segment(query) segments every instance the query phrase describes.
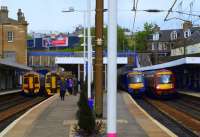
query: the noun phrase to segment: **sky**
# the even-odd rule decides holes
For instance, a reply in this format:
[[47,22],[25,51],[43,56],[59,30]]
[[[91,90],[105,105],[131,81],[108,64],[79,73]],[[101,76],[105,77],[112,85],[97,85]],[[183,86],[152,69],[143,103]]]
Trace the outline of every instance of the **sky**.
[[[9,17],[17,19],[17,9],[21,8],[29,24],[28,31],[43,32],[49,31],[70,32],[74,30],[76,26],[83,24],[83,12],[63,13],[60,11],[65,10],[72,6],[76,10],[81,11],[86,9],[87,0],[0,0],[0,5],[8,6],[9,12]],[[118,0],[118,24],[124,28],[127,28],[134,31],[142,30],[144,22],[154,23],[158,24],[162,29],[177,28],[181,28],[181,21],[171,21],[165,22],[163,21],[166,15],[166,12],[162,13],[152,13],[138,12],[137,15],[136,22],[134,30],[133,29],[133,12],[130,11],[133,7],[133,0]],[[174,0],[139,0],[138,9],[161,9],[168,10],[171,6]],[[200,0],[184,0],[183,6],[183,10],[189,11],[189,6],[188,6],[191,1],[195,1],[194,8],[192,9],[196,10],[200,9]],[[93,27],[94,25],[95,17],[94,12],[92,12],[91,22]],[[106,12],[104,18],[104,23],[107,24],[108,19],[108,15]],[[104,7],[108,9],[108,0],[104,0]],[[92,9],[95,9],[95,0],[91,0],[92,4]],[[178,0],[177,4],[176,4],[175,8],[178,9],[178,5],[182,0]],[[172,17],[178,15],[169,15]]]

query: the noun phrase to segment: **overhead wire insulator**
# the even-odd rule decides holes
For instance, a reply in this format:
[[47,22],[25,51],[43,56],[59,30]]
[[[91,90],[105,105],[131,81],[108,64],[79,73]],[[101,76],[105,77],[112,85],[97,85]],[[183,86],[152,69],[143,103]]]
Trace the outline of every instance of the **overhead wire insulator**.
[[165,12],[165,10],[152,9],[147,9],[149,10],[143,10],[146,12],[156,13],[159,12]]

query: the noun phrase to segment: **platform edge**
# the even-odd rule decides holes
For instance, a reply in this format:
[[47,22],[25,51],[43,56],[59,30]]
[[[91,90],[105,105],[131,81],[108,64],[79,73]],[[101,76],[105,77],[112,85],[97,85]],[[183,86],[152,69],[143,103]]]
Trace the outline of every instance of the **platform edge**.
[[173,137],[179,137],[177,135],[163,125],[151,116],[142,108],[136,103],[138,102],[134,102],[136,101],[129,95],[131,94],[125,93],[122,94],[127,94],[127,95],[130,99],[136,106],[136,107],[140,109],[140,111],[141,111],[152,121],[165,132],[170,136]]
[[34,110],[41,106],[43,104],[51,100],[57,96],[59,95],[55,95],[45,100],[33,107],[18,118],[11,123],[1,132],[0,133],[0,137],[2,137],[6,135],[19,121],[29,114]]

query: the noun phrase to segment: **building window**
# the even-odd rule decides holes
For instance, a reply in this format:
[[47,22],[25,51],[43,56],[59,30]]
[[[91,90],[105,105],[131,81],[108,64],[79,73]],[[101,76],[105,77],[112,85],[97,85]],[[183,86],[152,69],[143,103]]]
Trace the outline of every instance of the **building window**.
[[184,38],[187,38],[191,36],[191,32],[189,28],[188,30],[184,32]]
[[176,31],[172,31],[170,35],[171,39],[172,40],[176,40],[177,38],[177,32]]
[[158,50],[161,51],[163,50],[163,45],[164,44],[160,43],[158,45]]
[[158,41],[159,39],[159,33],[157,32],[158,33],[154,33],[153,36],[153,41]]
[[154,43],[152,43],[152,50],[155,50]]
[[14,33],[12,32],[8,32],[8,42],[13,42],[14,37]]

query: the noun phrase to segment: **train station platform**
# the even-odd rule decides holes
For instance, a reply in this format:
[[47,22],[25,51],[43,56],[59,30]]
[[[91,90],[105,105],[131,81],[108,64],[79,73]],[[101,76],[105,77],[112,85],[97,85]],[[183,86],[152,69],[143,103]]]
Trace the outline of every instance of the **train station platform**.
[[12,90],[0,91],[0,96],[11,94],[13,94],[18,93],[22,91],[21,89],[14,89]]
[[[55,95],[31,109],[5,129],[5,130],[0,133],[0,137],[73,137],[70,133],[70,128],[72,123],[76,122],[76,116],[78,96],[66,96],[65,101],[61,101],[58,95]],[[148,137],[146,136],[154,137],[158,137],[163,136],[161,137],[177,136],[160,124],[141,109],[129,95],[125,93],[118,93],[117,98],[117,115],[118,119],[117,128],[118,137]],[[106,119],[106,95],[104,101],[104,119]],[[103,136],[104,137],[107,135]]]
[[200,98],[200,92],[188,91],[178,91],[178,93],[185,95],[191,96],[195,97]]

